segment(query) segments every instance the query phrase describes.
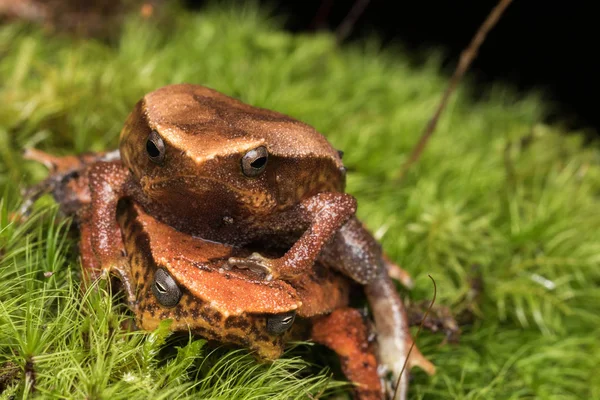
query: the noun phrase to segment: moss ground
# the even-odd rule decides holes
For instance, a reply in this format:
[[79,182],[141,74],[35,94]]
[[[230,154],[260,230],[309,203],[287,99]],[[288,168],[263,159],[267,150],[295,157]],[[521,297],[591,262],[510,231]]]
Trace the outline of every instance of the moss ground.
[[[509,399],[600,399],[600,379],[594,378],[600,366],[600,242],[600,153],[597,146],[583,146],[583,134],[543,124],[544,102],[539,96],[518,96],[499,84],[474,100],[468,85],[457,92],[424,155],[399,185],[393,179],[434,108],[446,83],[435,54],[424,66],[412,67],[402,49],[382,49],[373,41],[339,48],[329,35],[291,36],[254,8],[231,10],[216,7],[197,15],[175,10],[170,18],[156,24],[130,18],[119,38],[109,43],[48,34],[20,24],[0,26],[0,386],[8,382],[0,398],[241,398],[307,398],[344,392],[309,345],[298,345],[272,366],[258,364],[244,352],[210,348],[197,338],[173,338],[163,328],[154,333],[126,332],[119,327],[129,314],[103,290],[79,293],[79,264],[66,228],[49,199],[41,200],[32,218],[25,224],[12,223],[8,214],[19,206],[19,188],[44,177],[43,167],[22,161],[21,150],[31,145],[58,154],[115,148],[126,115],[141,95],[167,83],[186,82],[204,84],[255,105],[274,109],[312,124],[344,153],[349,172],[348,191],[359,199],[359,215],[378,236],[387,252],[415,277],[416,289],[402,294],[414,300],[431,298],[430,273],[437,281],[439,302],[458,312],[469,307],[475,315],[474,323],[465,326],[460,345],[439,345],[443,337],[424,332],[418,341],[422,351],[438,366],[438,374],[430,378],[415,370],[410,398]],[[483,288],[474,301],[470,283],[476,273]]]

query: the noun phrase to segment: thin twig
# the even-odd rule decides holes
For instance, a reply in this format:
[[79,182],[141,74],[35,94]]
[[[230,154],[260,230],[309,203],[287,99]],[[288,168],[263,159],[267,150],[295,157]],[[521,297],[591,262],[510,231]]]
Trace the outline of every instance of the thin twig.
[[419,336],[427,317],[429,314],[432,308],[435,303],[437,295],[437,286],[435,281],[430,274],[428,277],[432,280],[434,288],[434,293],[433,298],[420,323],[418,330],[406,356],[405,361],[402,368],[397,380],[394,392],[392,399],[396,399],[397,392],[400,385],[401,379],[410,357],[410,355],[416,343],[416,341]]
[[353,5],[351,9],[344,19],[340,24],[336,31],[336,35],[337,43],[341,43],[348,37],[352,30],[356,22],[366,9],[370,1],[371,0],[356,0]]
[[451,95],[477,55],[479,49],[491,29],[495,26],[507,7],[508,7],[513,0],[500,0],[496,7],[492,10],[475,35],[469,45],[461,54],[460,59],[448,86],[433,116],[429,121],[424,130],[417,144],[414,148],[409,158],[401,168],[396,179],[397,182],[401,181],[410,167],[419,159],[428,141],[433,134],[441,114],[445,108]]
[[315,16],[307,29],[311,30],[315,30],[322,29],[325,25],[325,23],[331,11],[333,4],[334,0],[324,0],[319,7]]

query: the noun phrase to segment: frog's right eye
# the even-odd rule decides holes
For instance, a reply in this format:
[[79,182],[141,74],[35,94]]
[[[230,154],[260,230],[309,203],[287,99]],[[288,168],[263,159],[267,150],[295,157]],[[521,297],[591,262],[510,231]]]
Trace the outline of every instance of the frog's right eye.
[[152,291],[160,304],[166,307],[173,307],[177,305],[182,295],[181,290],[172,276],[163,268],[160,268],[156,270],[152,287]]
[[267,331],[273,334],[281,334],[285,332],[290,329],[295,319],[296,311],[291,311],[286,313],[268,316],[266,322]]
[[257,148],[249,151],[243,156],[241,161],[242,171],[245,176],[250,177],[255,177],[261,174],[265,169],[267,163],[268,157],[268,152],[265,146],[261,146]]
[[165,155],[165,145],[163,140],[157,132],[153,130],[149,135],[146,144],[146,150],[150,160],[156,164],[160,164],[163,162]]

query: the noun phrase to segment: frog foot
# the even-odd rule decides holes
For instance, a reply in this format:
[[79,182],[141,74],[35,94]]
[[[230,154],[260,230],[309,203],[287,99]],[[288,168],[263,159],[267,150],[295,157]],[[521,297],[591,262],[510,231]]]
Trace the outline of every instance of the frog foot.
[[270,281],[277,277],[275,275],[276,267],[276,260],[267,258],[256,252],[253,252],[250,256],[245,258],[233,257],[229,258],[227,262],[223,265],[223,269],[229,270],[233,267],[244,269],[248,269],[263,276],[265,280]]

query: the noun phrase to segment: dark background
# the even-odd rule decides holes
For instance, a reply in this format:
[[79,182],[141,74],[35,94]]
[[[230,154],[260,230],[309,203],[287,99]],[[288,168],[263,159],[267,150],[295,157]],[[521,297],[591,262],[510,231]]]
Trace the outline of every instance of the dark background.
[[[598,52],[600,33],[598,27],[600,14],[595,12],[594,1],[514,0],[497,25],[488,36],[469,72],[483,91],[489,82],[504,81],[521,90],[535,89],[543,91],[551,106],[548,120],[565,124],[571,129],[588,128],[600,132],[600,115],[597,111],[599,104],[596,96],[600,89]],[[445,56],[444,71],[450,76],[462,50],[467,46],[477,29],[497,2],[488,0],[370,0],[353,27],[347,42],[376,35],[382,39],[383,44],[400,44],[414,54],[416,63],[425,50],[432,48],[441,50]],[[357,2],[353,0],[314,0],[280,1],[258,1],[287,21],[286,28],[295,32],[309,32],[318,29],[335,30]],[[188,0],[188,4],[200,8],[204,2],[200,0]]]

